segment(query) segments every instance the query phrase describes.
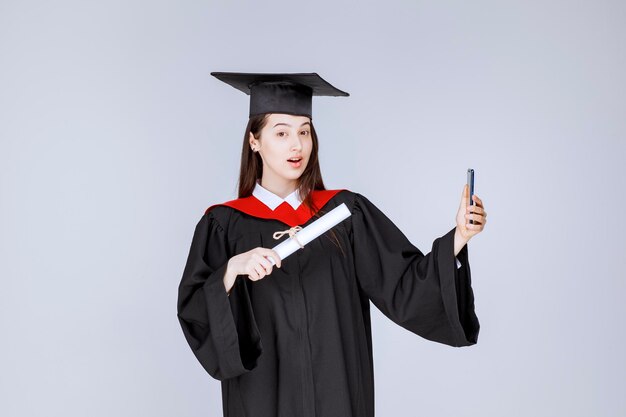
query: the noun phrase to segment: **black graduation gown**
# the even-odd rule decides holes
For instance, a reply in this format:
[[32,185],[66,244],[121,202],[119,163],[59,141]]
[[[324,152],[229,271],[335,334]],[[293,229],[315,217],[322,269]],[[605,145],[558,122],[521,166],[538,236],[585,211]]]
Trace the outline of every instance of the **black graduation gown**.
[[[344,202],[352,215],[333,228],[343,248],[343,252],[330,240],[329,231],[283,260],[281,268],[274,267],[271,274],[258,281],[252,281],[243,275],[238,276],[229,296],[224,288],[223,279],[229,258],[259,246],[271,248],[284,239],[273,240],[273,232],[290,228],[279,220],[255,217],[228,206],[211,206],[197,224],[179,289],[177,306],[178,316],[185,338],[199,362],[212,377],[221,381],[224,417],[374,417],[374,381],[369,300],[393,322],[426,339],[456,347],[474,345],[477,341],[479,325],[475,310],[466,244],[457,256],[462,266],[457,269],[454,253],[454,228],[434,241],[431,252],[425,255],[409,241],[393,222],[363,195],[341,189],[322,208],[325,213]],[[300,226],[316,221],[315,216]]]

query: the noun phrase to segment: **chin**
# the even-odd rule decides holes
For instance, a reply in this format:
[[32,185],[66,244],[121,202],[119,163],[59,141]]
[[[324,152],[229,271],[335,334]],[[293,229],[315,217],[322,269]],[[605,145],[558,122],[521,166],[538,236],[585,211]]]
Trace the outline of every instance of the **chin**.
[[293,180],[300,178],[303,172],[303,171],[301,172],[292,172],[286,175],[285,174],[285,178],[287,178]]

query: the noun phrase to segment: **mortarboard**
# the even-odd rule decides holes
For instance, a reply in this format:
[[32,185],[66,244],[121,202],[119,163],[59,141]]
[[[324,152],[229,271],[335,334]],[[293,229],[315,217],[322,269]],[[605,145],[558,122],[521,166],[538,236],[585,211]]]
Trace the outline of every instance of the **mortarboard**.
[[305,115],[312,119],[312,96],[349,96],[349,94],[336,88],[324,80],[316,73],[248,73],[226,72],[210,72],[213,76],[250,96],[250,105],[249,116],[267,113],[285,113],[295,115]]

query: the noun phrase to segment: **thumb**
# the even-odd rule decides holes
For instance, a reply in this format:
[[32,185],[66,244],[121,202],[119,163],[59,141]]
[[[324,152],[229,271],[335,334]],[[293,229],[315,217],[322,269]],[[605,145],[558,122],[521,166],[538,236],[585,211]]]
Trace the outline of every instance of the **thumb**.
[[469,188],[468,184],[465,184],[464,187],[462,194],[462,198],[463,206],[466,207],[469,205]]

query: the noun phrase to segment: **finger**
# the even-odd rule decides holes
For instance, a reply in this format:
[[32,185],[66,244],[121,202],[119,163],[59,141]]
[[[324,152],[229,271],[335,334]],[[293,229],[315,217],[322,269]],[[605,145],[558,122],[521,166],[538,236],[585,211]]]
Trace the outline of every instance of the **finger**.
[[260,263],[257,257],[256,257],[254,253],[250,260],[248,267],[249,273],[252,275],[257,275],[257,279],[263,278],[262,277],[266,274],[265,270],[261,264]]
[[255,250],[255,254],[259,255],[261,258],[266,259],[269,263],[273,265],[277,263],[276,262],[271,255],[272,254],[272,250],[267,248],[257,247]]
[[280,268],[281,266],[281,261],[280,257],[276,251],[271,249],[264,249],[263,254],[266,257],[268,257],[274,260],[274,264],[278,267]]
[[473,198],[476,203],[476,205],[480,207],[484,207],[482,200],[476,195],[474,193]]
[[266,274],[265,270],[262,265],[258,264],[254,266],[254,270],[258,273],[259,279],[263,278]]
[[473,205],[466,207],[466,212],[469,213],[483,213],[484,211],[482,207],[476,205]]
[[276,251],[272,250],[273,256],[274,254],[274,259],[278,268],[281,268],[282,262],[282,260]]
[[473,220],[475,222],[472,224],[482,224],[484,221],[483,217],[481,215],[473,214],[465,214],[465,218],[469,221],[469,220]]
[[254,252],[253,252],[251,256],[254,261],[256,261],[256,263],[261,263],[261,261],[265,259],[264,253],[266,252],[259,250],[258,250]]
[[257,254],[253,255],[263,269],[264,270],[266,274],[270,274],[272,269],[272,265],[264,256]]

